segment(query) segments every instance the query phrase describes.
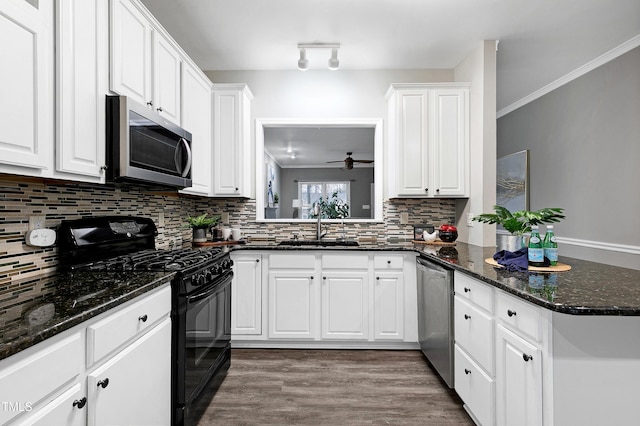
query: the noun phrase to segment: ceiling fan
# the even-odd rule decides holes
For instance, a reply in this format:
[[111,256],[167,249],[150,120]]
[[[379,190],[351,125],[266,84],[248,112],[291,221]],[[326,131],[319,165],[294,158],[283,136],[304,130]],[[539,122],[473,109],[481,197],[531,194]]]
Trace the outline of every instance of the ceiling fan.
[[347,156],[344,160],[330,161],[326,162],[329,163],[335,163],[344,162],[344,169],[349,170],[353,169],[354,164],[357,163],[372,163],[375,161],[373,160],[358,160],[351,158],[352,152],[347,152]]

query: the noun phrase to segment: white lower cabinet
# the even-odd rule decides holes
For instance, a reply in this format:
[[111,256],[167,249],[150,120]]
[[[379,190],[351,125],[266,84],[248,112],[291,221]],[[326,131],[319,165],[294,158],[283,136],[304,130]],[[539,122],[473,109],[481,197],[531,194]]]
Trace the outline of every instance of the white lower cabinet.
[[169,349],[171,342],[171,320],[167,318],[157,326],[90,374],[87,381],[89,403],[88,407],[89,425],[108,425],[141,424],[154,425],[168,424],[171,414],[171,353]]
[[317,330],[315,322],[315,312],[317,303],[315,270],[293,270],[281,271],[269,271],[268,280],[269,289],[268,298],[269,324],[268,338],[295,338],[314,339],[317,335]]
[[374,339],[379,340],[403,340],[405,336],[405,302],[404,273],[401,271],[383,271],[375,270],[374,295]]
[[494,424],[494,380],[463,351],[460,346],[456,344],[454,353],[455,373],[455,387],[456,391],[480,425],[490,425]]
[[232,283],[232,300],[231,319],[232,335],[262,335],[262,255],[250,253],[248,254],[241,254],[232,253],[232,257],[234,264],[234,275]]
[[497,367],[496,376],[497,387],[496,398],[497,425],[542,425],[542,351],[499,324],[496,332],[497,340],[497,346],[496,363]]
[[543,370],[546,354],[550,349],[548,334],[549,323],[543,308],[515,297],[466,275],[456,272],[454,278],[455,295],[454,302],[455,348],[455,388],[475,422],[480,425],[520,425],[543,425]]
[[369,284],[367,271],[327,271],[322,273],[322,297],[321,304],[322,308],[321,317],[322,330],[321,335],[322,339],[334,339],[365,340],[369,338],[368,320],[369,316]]
[[[156,289],[125,304],[0,361],[0,424],[23,425],[62,425],[79,426],[86,425],[145,424],[162,425],[170,423],[171,376],[171,320],[169,316],[171,307],[170,286],[168,282],[163,288]],[[90,348],[100,344],[100,340],[115,341],[110,334],[115,334],[118,345],[110,347],[106,357],[94,363],[95,351]],[[98,341],[86,338],[88,328],[99,324],[107,325],[120,324],[121,328],[102,327],[106,334],[98,334]],[[138,327],[138,332],[130,335],[122,319],[145,324]],[[130,315],[131,310],[144,309],[138,315],[148,315],[144,321]]]
[[417,349],[417,330],[415,253],[406,254],[359,251],[269,251],[255,252],[243,250],[231,254],[234,264],[234,278],[232,298],[235,309],[233,313],[232,344],[236,347],[367,347]]

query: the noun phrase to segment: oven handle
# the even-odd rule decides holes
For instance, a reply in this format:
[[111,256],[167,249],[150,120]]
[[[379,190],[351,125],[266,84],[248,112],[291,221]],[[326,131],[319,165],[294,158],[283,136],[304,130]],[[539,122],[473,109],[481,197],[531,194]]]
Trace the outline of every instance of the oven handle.
[[[179,144],[176,147],[174,154],[174,160],[176,167],[177,171],[181,174],[182,177],[186,177],[190,171],[192,160],[192,153],[189,144],[185,138],[180,138]],[[184,170],[180,170],[180,166],[178,158],[179,148],[180,143],[184,144],[187,154],[187,163]]]
[[187,303],[194,303],[201,300],[206,298],[219,291],[228,281],[229,284],[232,280],[233,275],[233,271],[229,271],[220,279],[215,284],[208,286],[205,291],[192,295],[187,296]]

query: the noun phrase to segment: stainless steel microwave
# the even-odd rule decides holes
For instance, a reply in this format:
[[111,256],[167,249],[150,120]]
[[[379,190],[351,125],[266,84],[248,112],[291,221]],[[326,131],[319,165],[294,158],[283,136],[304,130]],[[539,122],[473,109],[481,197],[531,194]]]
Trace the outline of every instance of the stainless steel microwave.
[[187,131],[165,119],[156,112],[144,105],[140,104],[125,96],[106,96],[107,124],[106,128],[107,150],[107,180],[115,181],[135,180],[180,188],[189,187],[192,183],[191,176],[192,156],[191,145],[192,135]]

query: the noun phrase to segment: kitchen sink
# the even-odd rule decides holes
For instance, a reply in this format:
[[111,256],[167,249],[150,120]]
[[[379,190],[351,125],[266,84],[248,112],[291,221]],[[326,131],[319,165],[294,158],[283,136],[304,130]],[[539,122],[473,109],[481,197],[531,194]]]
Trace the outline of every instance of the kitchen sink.
[[319,240],[288,240],[282,241],[277,245],[282,246],[313,246],[330,247],[343,246],[348,247],[359,246],[358,242],[354,240],[324,239]]

